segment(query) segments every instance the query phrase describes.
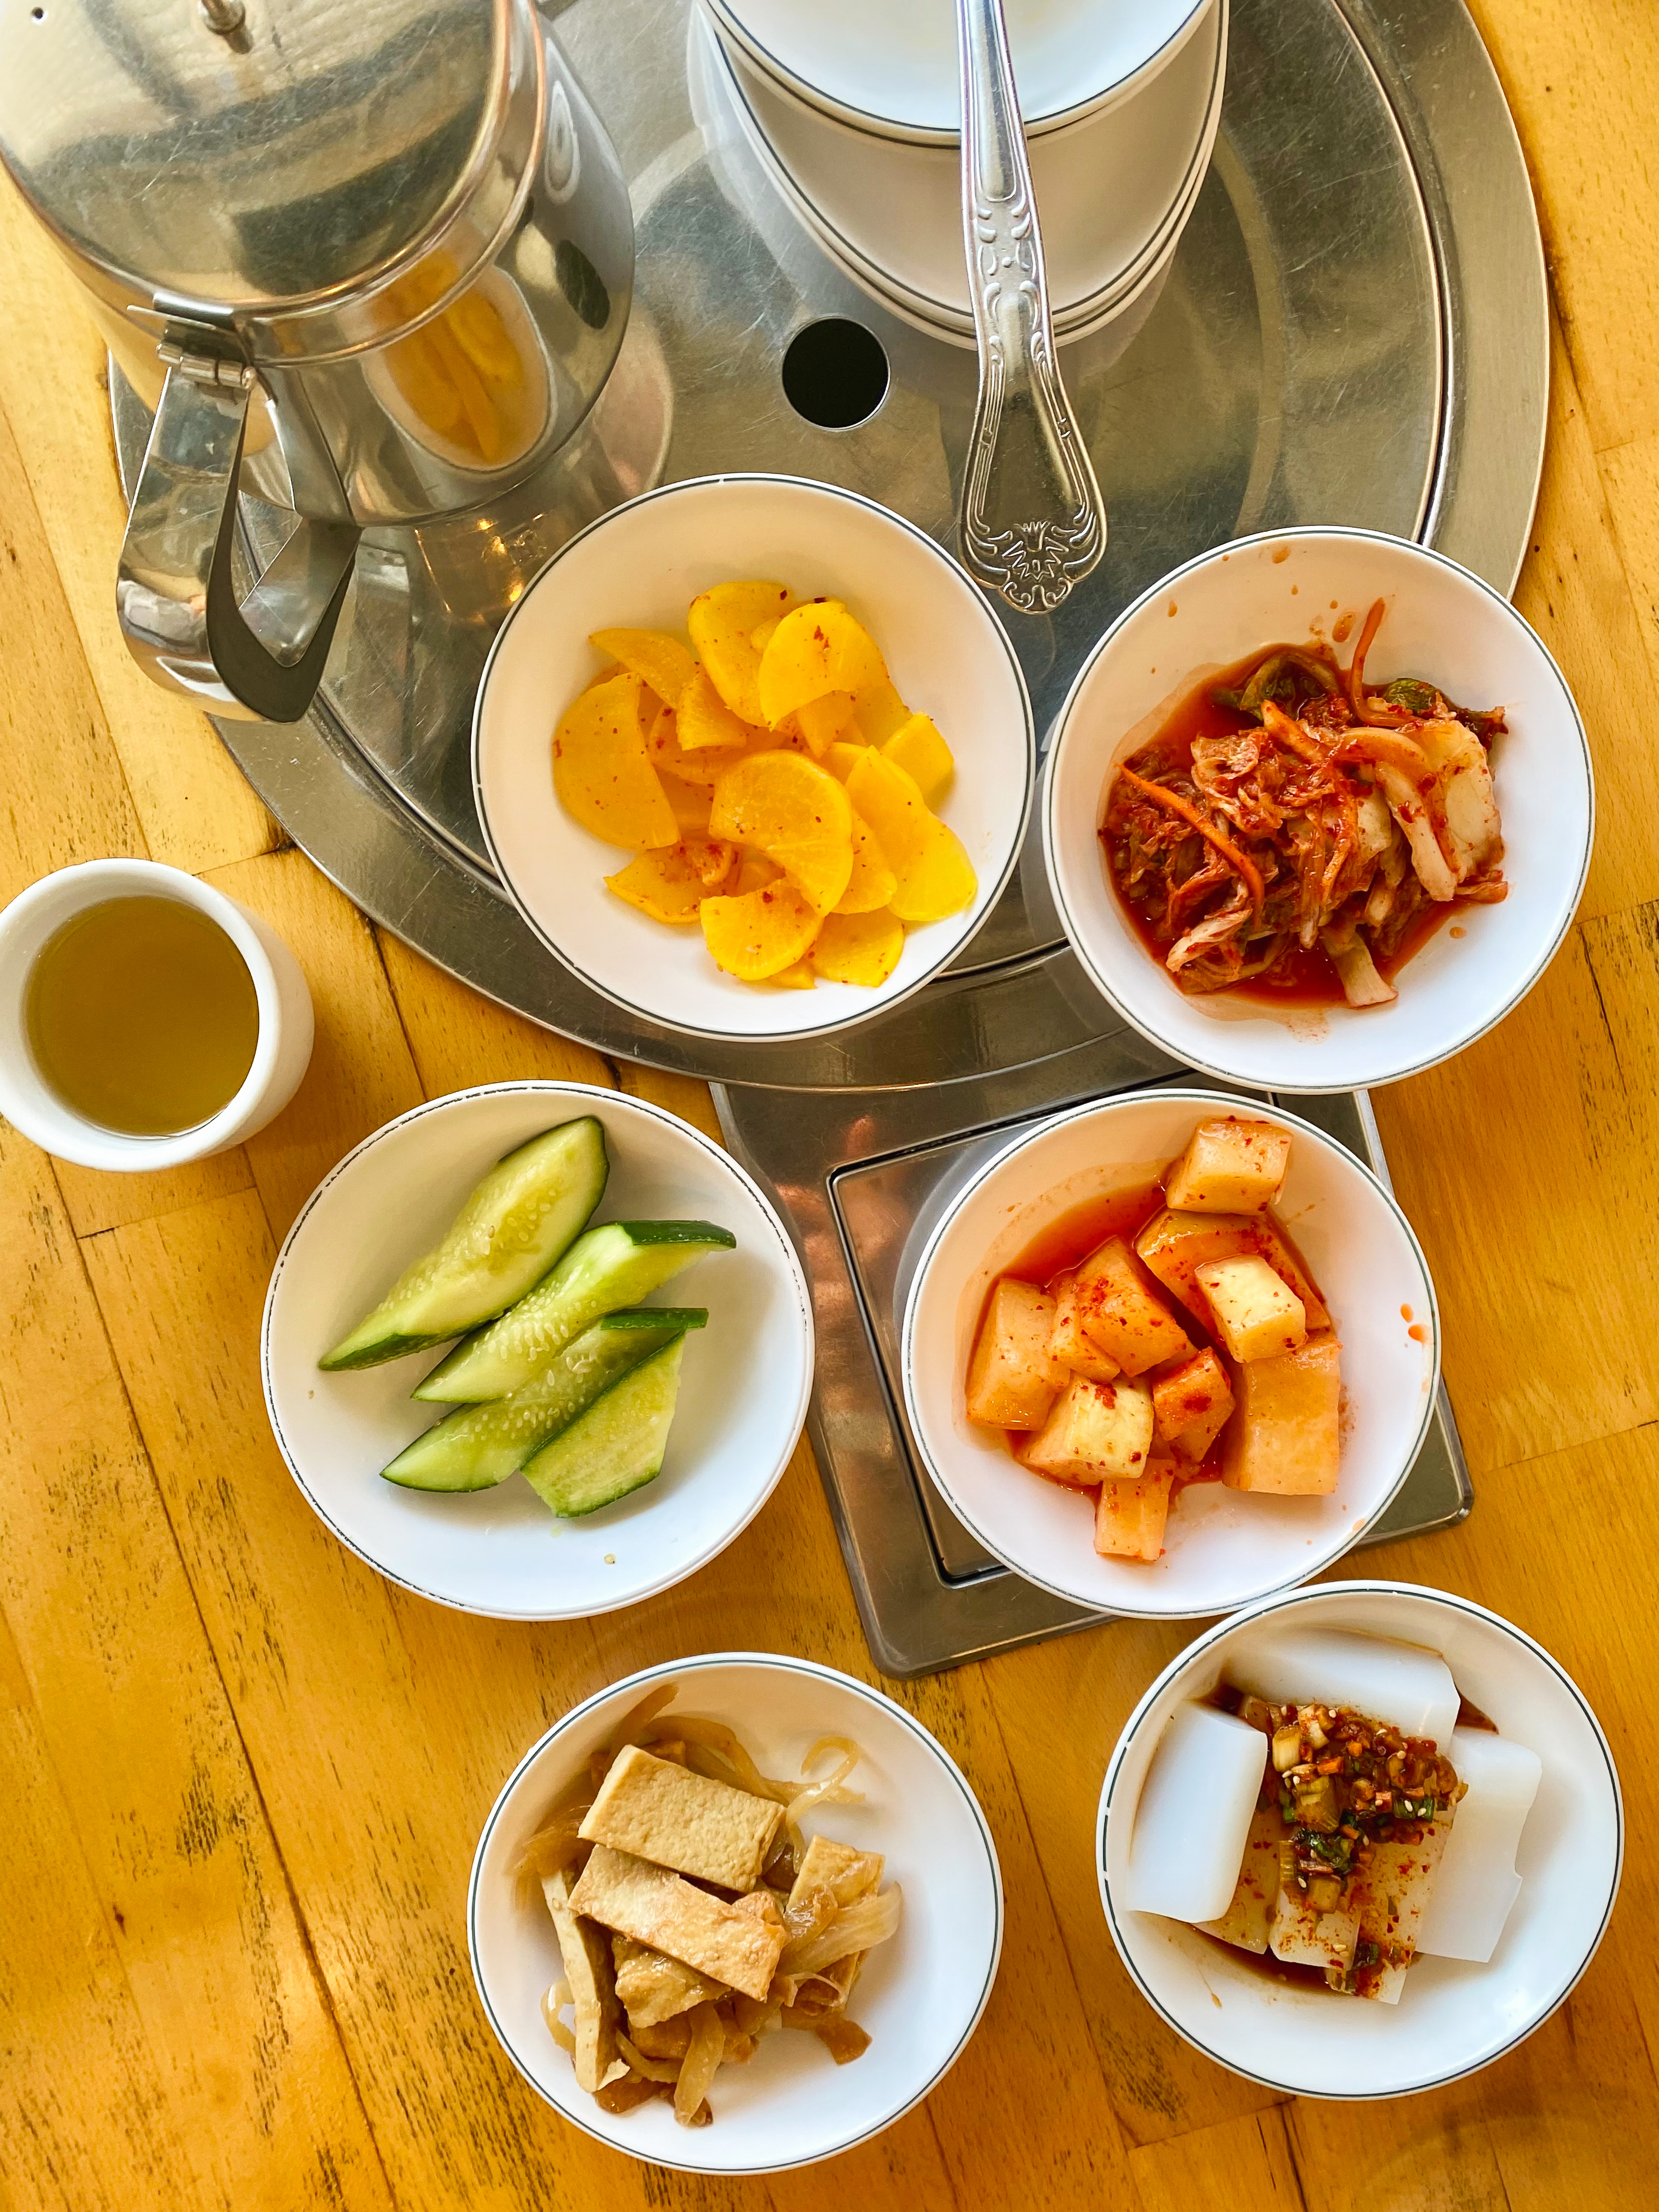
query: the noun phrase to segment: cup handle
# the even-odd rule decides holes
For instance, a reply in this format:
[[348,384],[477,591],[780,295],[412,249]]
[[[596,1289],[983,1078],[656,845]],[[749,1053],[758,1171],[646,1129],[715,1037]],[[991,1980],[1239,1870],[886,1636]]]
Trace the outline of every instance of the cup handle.
[[127,647],[154,680],[231,718],[291,722],[305,714],[320,680],[352,574],[360,529],[353,523],[301,519],[246,598],[238,604],[232,573],[237,483],[254,371],[233,360],[185,355],[171,362],[133,498],[118,572],[117,611]]

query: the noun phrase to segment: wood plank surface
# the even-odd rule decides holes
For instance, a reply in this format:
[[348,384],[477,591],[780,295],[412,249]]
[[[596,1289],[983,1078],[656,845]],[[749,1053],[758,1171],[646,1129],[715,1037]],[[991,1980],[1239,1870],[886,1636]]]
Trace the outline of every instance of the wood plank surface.
[[[384,2205],[386,2193],[373,2145],[209,1642],[46,1159],[9,1129],[0,1135],[0,1205],[8,1265],[0,1273],[4,1419],[0,1429],[0,1566],[13,1710],[33,1770],[46,1753],[56,1803],[40,1808],[40,1838],[55,1832],[88,1932],[75,1949],[107,1951],[110,1970],[93,2009],[131,2014],[149,2063],[137,2111],[155,2110],[158,2155],[171,2149],[185,2166],[189,2197],[205,2204]],[[55,1911],[36,1922],[42,1875],[32,1852],[3,1875],[9,1962],[20,1975],[58,1972],[66,1950]],[[29,2039],[29,2023],[17,2019],[8,2045]]]
[[1659,14],[1644,0],[1475,0],[1474,11],[1515,110],[1540,199],[1555,310],[1549,453],[1518,599],[1576,689],[1595,758],[1602,819],[1584,905],[1554,966],[1503,1028],[1450,1064],[1376,1097],[1400,1195],[1427,1247],[1443,1308],[1446,1366],[1479,1495],[1462,1528],[1363,1554],[1363,1568],[1472,1595],[1544,1642],[1580,1681],[1616,1746],[1634,1845],[1609,1936],[1565,2008],[1500,2064],[1437,2094],[1376,2108],[1285,2100],[1213,2066],[1161,2026],[1120,1967],[1100,1913],[1092,1852],[1097,1789],[1123,1718],[1188,1628],[1119,1623],[895,1691],[963,1765],[993,1825],[1008,1888],[1008,1942],[990,2011],[958,2066],[921,2109],[846,2159],[769,2181],[699,2182],[620,2158],[558,2121],[507,2064],[473,1996],[462,1911],[474,1841],[503,1775],[554,1717],[634,1668],[714,1645],[800,1652],[874,1681],[816,1469],[803,1443],[765,1510],[710,1568],[647,1603],[580,1624],[517,1625],[468,1619],[394,1589],[342,1546],[307,1507],[269,1434],[255,1350],[275,1249],[314,1183],[364,1134],[424,1097],[525,1075],[624,1087],[718,1134],[703,1085],[603,1058],[488,1002],[368,922],[280,836],[199,714],[145,681],[115,632],[110,582],[120,526],[96,335],[76,317],[74,287],[9,189],[0,189],[0,276],[10,321],[0,349],[0,901],[47,869],[104,853],[146,854],[200,871],[269,920],[295,948],[318,1007],[317,1054],[289,1109],[236,1152],[193,1168],[123,1179],[55,1164],[0,1127],[0,1791],[11,1830],[0,1875],[0,2202],[9,2211],[398,2211],[872,2212],[1638,2212],[1659,2172],[1659,1876],[1645,1842],[1659,1824],[1651,1560],[1659,1547],[1659,1307],[1649,1254],[1659,1181],[1659,177],[1649,143],[1659,74]]
[[[115,614],[112,574],[125,522],[109,416],[105,344],[81,307],[77,286],[5,177],[0,175],[0,296],[8,303],[0,351],[0,410],[10,421],[38,513],[40,550],[55,563],[152,859],[194,870],[223,864],[272,847],[280,834],[203,714],[185,699],[163,691],[139,670],[121,638]],[[52,697],[58,680],[21,694],[12,685],[18,629],[7,627],[8,689],[38,714]],[[9,524],[17,508],[9,494],[0,514]]]

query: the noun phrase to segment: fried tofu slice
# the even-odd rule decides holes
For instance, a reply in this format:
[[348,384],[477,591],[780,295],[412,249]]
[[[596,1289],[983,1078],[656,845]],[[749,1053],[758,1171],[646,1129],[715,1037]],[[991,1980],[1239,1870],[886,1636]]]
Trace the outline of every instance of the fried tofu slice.
[[556,1930],[573,2003],[574,2047],[573,2063],[579,2085],[592,2094],[629,2071],[616,2042],[620,2010],[616,1990],[609,1938],[604,1930],[581,1917],[574,1904],[568,1869],[543,1878],[543,1893]]
[[[842,1907],[848,1905],[878,1887],[885,1861],[882,1854],[864,1852],[817,1835],[810,1842],[787,1902],[791,1910],[800,1908],[817,1893],[827,1890]],[[792,2001],[833,2009],[846,2004],[866,1954],[861,1952],[848,1954],[799,1984]]]
[[1064,1369],[1101,1382],[1112,1382],[1121,1371],[1120,1364],[1100,1348],[1085,1331],[1073,1271],[1055,1278],[1053,1289],[1054,1318],[1048,1339],[1048,1354]]
[[728,1992],[726,1985],[700,1974],[686,1965],[620,1933],[611,1936],[617,1998],[627,2014],[631,2031],[651,2028],[684,2014],[702,2002],[716,2002]]
[[1290,1133],[1273,1125],[1231,1115],[1202,1121],[1196,1126],[1186,1148],[1166,1176],[1166,1193],[1170,1207],[1198,1212],[1255,1213],[1271,1205],[1283,1186],[1292,1140]]
[[1135,1251],[1146,1267],[1203,1326],[1210,1327],[1211,1311],[1197,1280],[1197,1267],[1208,1261],[1248,1255],[1261,1257],[1304,1304],[1307,1329],[1312,1334],[1331,1327],[1331,1316],[1315,1283],[1291,1245],[1269,1215],[1188,1213],[1166,1208],[1138,1232]]
[[1171,1462],[1151,1462],[1143,1476],[1129,1479],[1109,1478],[1102,1482],[1097,1504],[1094,1544],[1099,1556],[1131,1558],[1152,1563],[1162,1552],[1170,1493],[1176,1469]]
[[1300,1299],[1264,1260],[1251,1255],[1203,1263],[1197,1270],[1198,1282],[1210,1304],[1224,1347],[1233,1359],[1245,1363],[1293,1351],[1306,1340],[1305,1310]]
[[1135,1376],[1153,1367],[1191,1353],[1195,1347],[1167,1306],[1143,1283],[1126,1241],[1113,1237],[1098,1246],[1075,1270],[1074,1291],[1082,1327],[1093,1343],[1117,1363],[1126,1375]]
[[1067,1376],[1052,1358],[1048,1347],[1055,1302],[1035,1284],[1005,1276],[994,1285],[970,1360],[966,1387],[966,1409],[970,1421],[1006,1430],[1040,1430]]
[[1207,1346],[1190,1360],[1155,1379],[1152,1386],[1156,1441],[1179,1459],[1195,1464],[1202,1462],[1234,1408],[1234,1394],[1231,1379],[1215,1352]]
[[575,1911],[750,1997],[765,1998],[787,1933],[775,1902],[763,1892],[750,1893],[736,1905],[726,1904],[666,1869],[599,1844],[594,1847],[570,1900]]
[[863,1852],[820,1836],[811,1838],[787,1901],[792,1910],[818,1891],[828,1890],[843,1907],[878,1887],[885,1863],[882,1854]]
[[1340,1348],[1334,1335],[1312,1336],[1297,1350],[1270,1358],[1254,1360],[1239,1368],[1236,1382],[1237,1407],[1223,1439],[1222,1479],[1228,1486],[1243,1492],[1289,1495],[1328,1495],[1336,1490],[1339,1474],[1340,1395]]
[[782,1805],[696,1773],[683,1765],[654,1757],[636,1745],[617,1753],[579,1831],[580,1836],[722,1887],[742,1892],[753,1889],[783,1814]]

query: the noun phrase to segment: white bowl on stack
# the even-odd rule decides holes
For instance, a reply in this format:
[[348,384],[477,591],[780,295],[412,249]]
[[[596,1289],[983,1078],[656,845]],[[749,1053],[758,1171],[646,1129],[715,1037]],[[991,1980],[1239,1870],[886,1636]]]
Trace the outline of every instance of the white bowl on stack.
[[[814,0],[708,0],[725,34],[777,83],[828,114],[873,133],[917,144],[956,146],[958,142],[959,83],[954,12],[949,6],[894,5],[894,0],[840,0],[830,9]],[[1195,31],[1210,0],[1141,0],[1131,9],[1116,0],[1004,0],[1011,49],[1028,136],[1036,137],[1121,103],[1157,75]]]
[[[790,0],[708,0],[722,79],[744,134],[787,204],[829,255],[888,308],[927,331],[970,346],[973,336],[962,234],[954,27],[950,9],[884,11],[870,0],[829,16]],[[1056,337],[1074,341],[1126,315],[1166,270],[1206,177],[1219,118],[1225,71],[1228,0],[1167,0],[1130,12],[1072,1],[1066,7],[1008,10],[1016,76],[1020,80]],[[1061,17],[1068,46],[1052,35]]]

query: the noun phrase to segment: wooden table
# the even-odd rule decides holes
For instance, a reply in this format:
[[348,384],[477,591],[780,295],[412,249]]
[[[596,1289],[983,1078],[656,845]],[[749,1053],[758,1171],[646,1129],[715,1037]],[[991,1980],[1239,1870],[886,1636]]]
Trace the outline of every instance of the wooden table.
[[1402,1198],[1430,1252],[1446,1316],[1446,1365],[1479,1497],[1464,1529],[1367,1555],[1365,1567],[1466,1592],[1519,1622],[1562,1658],[1598,1708],[1620,1762],[1635,1845],[1611,1935],[1567,2006],[1501,2064],[1445,2092],[1380,2109],[1285,2101],[1205,2062],[1161,2027],[1120,1969],[1099,1912],[1090,1844],[1100,1773],[1130,1705],[1188,1632],[1122,1624],[896,1690],[966,1768],[997,1833],[1010,1909],[1000,1980],[977,2039],[928,2103],[863,2150],[773,2182],[697,2183],[634,2164],[564,2126],[512,2073],[475,2002],[463,1936],[463,1892],[477,1830],[504,1774],[550,1721],[591,1690],[641,1665],[718,1644],[795,1650],[874,1680],[807,1447],[757,1523],[714,1565],[667,1596],[592,1623],[537,1627],[471,1620],[403,1595],[344,1553],[310,1514],[276,1455],[260,1406],[255,1334],[274,1250],[312,1185],[359,1137],[420,1099],[487,1079],[542,1074],[623,1085],[714,1127],[702,1086],[605,1062],[486,1003],[369,925],[279,834],[199,716],[141,677],[116,634],[112,574],[121,521],[98,344],[51,252],[7,193],[0,203],[1,899],[50,868],[99,854],[147,854],[200,872],[266,915],[301,957],[317,1001],[316,1058],[294,1104],[240,1152],[156,1176],[106,1177],[53,1162],[0,1127],[0,2200],[16,2208],[708,2208],[1255,2207],[1527,2212],[1653,2203],[1659,2183],[1656,1952],[1653,1557],[1659,1546],[1659,15],[1650,0],[1484,0],[1477,11],[1520,122],[1540,200],[1558,318],[1548,465],[1519,603],[1562,661],[1589,721],[1601,797],[1599,847],[1577,924],[1547,978],[1494,1037],[1376,1100]]

